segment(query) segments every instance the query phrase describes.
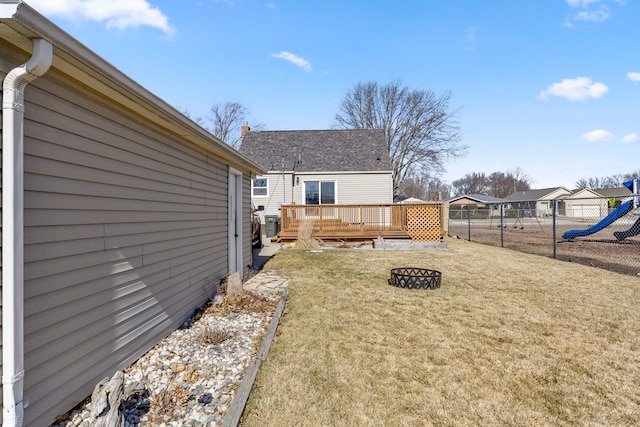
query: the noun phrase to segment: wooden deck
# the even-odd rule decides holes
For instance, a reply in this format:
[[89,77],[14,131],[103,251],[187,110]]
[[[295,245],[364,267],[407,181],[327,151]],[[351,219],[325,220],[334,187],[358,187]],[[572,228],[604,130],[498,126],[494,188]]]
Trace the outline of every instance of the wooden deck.
[[305,227],[313,228],[312,237],[328,240],[342,240],[357,241],[373,239],[381,236],[386,239],[411,239],[417,241],[441,241],[444,235],[443,214],[444,204],[439,202],[428,203],[377,205],[282,205],[281,229],[279,235],[280,240],[284,242],[295,241],[298,237],[300,230]]

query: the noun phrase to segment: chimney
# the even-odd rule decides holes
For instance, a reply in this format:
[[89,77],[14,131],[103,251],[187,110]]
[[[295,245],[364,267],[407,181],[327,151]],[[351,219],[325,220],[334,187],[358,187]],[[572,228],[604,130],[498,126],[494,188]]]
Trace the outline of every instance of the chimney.
[[249,130],[250,132],[250,127],[248,126],[248,122],[246,121],[245,120],[244,124],[241,129],[241,139],[243,140],[245,136],[245,135]]

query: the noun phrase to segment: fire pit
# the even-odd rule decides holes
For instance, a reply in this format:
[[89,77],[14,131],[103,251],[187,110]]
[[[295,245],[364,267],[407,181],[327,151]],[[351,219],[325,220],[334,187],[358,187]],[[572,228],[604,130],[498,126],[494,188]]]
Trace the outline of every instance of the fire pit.
[[436,289],[440,287],[442,273],[435,270],[420,268],[395,268],[391,270],[391,278],[387,280],[390,285],[403,288],[414,289]]

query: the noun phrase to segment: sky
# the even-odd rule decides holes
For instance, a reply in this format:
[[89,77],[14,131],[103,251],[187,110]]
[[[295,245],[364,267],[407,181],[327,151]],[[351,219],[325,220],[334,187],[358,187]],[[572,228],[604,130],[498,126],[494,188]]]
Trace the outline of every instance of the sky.
[[158,0],[25,0],[31,6],[132,79],[179,110],[205,118],[214,103],[237,102],[250,109],[250,122],[263,123],[266,130],[330,129],[344,95],[361,81],[384,84],[399,80],[410,89],[433,91],[437,95],[452,93],[450,102],[468,149],[466,157],[446,163],[446,173],[438,176],[448,183],[474,172],[508,172],[519,168],[537,188],[564,186],[572,189],[579,179],[611,176],[640,170],[640,0]]

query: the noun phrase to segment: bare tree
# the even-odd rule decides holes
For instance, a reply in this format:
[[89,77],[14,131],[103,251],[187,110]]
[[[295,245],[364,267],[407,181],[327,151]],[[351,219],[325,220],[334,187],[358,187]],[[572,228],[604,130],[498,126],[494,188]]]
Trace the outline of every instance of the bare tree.
[[530,190],[535,182],[529,175],[525,174],[523,170],[519,167],[517,167],[513,170],[508,172],[508,178],[514,180],[514,190],[513,192]]
[[623,183],[640,177],[640,170],[636,170],[628,173],[618,174],[606,177],[600,177],[582,178],[575,182],[576,189],[581,189],[588,188],[592,189],[613,188],[623,187]]
[[494,197],[503,198],[518,191],[525,191],[531,189],[531,180],[519,167],[514,170],[506,172],[493,172],[488,176],[484,173],[478,173],[476,172],[467,174],[463,178],[453,181],[452,185],[455,191],[456,195],[469,194],[478,194],[489,195]]
[[489,190],[488,194],[494,197],[503,198],[518,191],[525,191],[531,189],[531,179],[519,168],[514,169],[516,170],[505,172],[494,172],[488,177],[489,181]]
[[426,189],[425,191],[426,181],[424,175],[419,175],[411,174],[404,180],[397,192],[399,194],[405,197],[414,197],[421,200],[425,200],[426,196]]
[[203,118],[201,116],[197,116],[192,113],[189,109],[184,108],[180,108],[180,112],[202,127],[206,128],[206,125]]
[[580,189],[578,190],[584,189],[589,187],[588,180],[584,178],[582,178],[577,181],[576,181],[575,185],[576,189]]
[[451,185],[443,181],[439,178],[435,177],[429,177],[426,184],[426,200],[440,201],[448,199],[450,197],[451,189]]
[[483,173],[472,172],[465,175],[464,177],[452,182],[452,186],[456,195],[471,194],[486,194],[489,192],[490,186],[489,178]]
[[622,182],[624,182],[635,179],[640,179],[640,169],[624,174],[621,176],[623,177]]
[[[216,136],[232,147],[238,149],[241,143],[242,131],[242,127],[247,120],[249,115],[249,109],[236,102],[228,102],[224,104],[214,103],[210,110],[212,114],[206,118],[211,124],[210,131]],[[265,126],[260,123],[252,123],[250,127],[254,130],[261,130]]]
[[[211,115],[204,118],[201,116],[192,114],[190,110],[183,108],[179,109],[183,114],[201,126],[232,147],[238,149],[241,143],[242,127],[248,121],[249,113],[249,109],[236,102],[228,102],[224,104],[217,103],[212,105],[211,110]],[[258,122],[252,122],[251,125],[252,130],[260,130],[264,129],[265,125]]]
[[335,116],[333,127],[344,129],[384,129],[393,167],[393,188],[396,193],[411,171],[417,169],[428,171],[432,175],[437,172],[444,172],[445,161],[465,156],[467,147],[461,143],[462,137],[456,118],[458,110],[450,110],[449,105],[451,96],[450,91],[438,97],[433,91],[411,90],[404,86],[399,79],[380,87],[376,82],[359,83],[351,90],[347,92],[340,105],[340,112]]
[[432,177],[426,174],[415,173],[411,173],[403,182],[398,192],[400,194],[407,197],[414,197],[423,200],[429,200],[434,201],[448,199],[451,191],[451,186],[447,183],[436,177]]

